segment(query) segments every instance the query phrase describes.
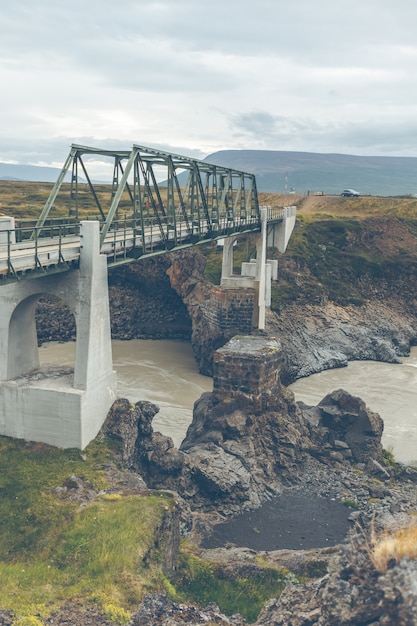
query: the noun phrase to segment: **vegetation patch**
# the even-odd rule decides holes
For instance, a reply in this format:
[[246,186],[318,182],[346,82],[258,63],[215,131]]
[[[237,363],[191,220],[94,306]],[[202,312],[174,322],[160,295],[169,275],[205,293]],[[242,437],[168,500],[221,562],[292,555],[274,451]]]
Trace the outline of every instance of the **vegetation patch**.
[[259,569],[259,573],[235,578],[226,575],[224,571],[213,563],[201,559],[189,552],[183,550],[174,582],[176,590],[175,600],[197,603],[204,607],[211,602],[215,602],[224,614],[229,615],[240,613],[250,623],[254,622],[266,601],[273,597],[278,597],[288,582],[294,583],[298,582],[295,576],[272,567]]
[[286,304],[297,301],[320,302],[320,299],[328,299],[341,306],[352,305],[361,306],[369,296],[369,284],[378,283],[415,272],[417,268],[417,247],[414,241],[417,225],[416,221],[394,218],[378,218],[336,217],[321,219],[316,215],[309,216],[299,215],[295,229],[289,242],[281,268],[279,281],[276,285],[272,295],[272,309],[278,311]]
[[[157,591],[162,588],[159,563],[145,564],[144,558],[154,543],[155,532],[162,519],[172,507],[172,497],[166,494],[105,496],[98,493],[107,486],[103,469],[111,458],[111,451],[107,440],[97,441],[89,445],[82,455],[79,450],[62,450],[41,444],[35,444],[0,437],[1,510],[0,529],[0,605],[14,611],[18,617],[39,616],[67,599],[94,600],[118,623],[123,623],[128,611],[133,610],[149,590]],[[59,498],[54,490],[75,475],[87,481],[96,493],[89,503],[74,502],[64,497]]]
[[401,562],[404,558],[417,559],[417,526],[414,522],[413,524],[400,528],[395,531],[385,531],[377,535],[373,530],[368,550],[371,561],[377,571],[383,573],[392,565]]
[[348,508],[357,510],[359,507],[358,503],[353,500],[349,499],[342,500],[342,505],[347,507]]

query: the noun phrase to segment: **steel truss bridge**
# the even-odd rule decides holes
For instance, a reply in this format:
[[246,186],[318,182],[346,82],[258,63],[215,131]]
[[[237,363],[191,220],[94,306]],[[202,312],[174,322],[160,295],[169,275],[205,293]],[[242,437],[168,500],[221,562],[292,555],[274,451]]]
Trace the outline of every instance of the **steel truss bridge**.
[[[38,219],[31,222],[25,221],[0,229],[0,284],[51,272],[65,271],[78,265],[80,256],[80,221],[93,219],[100,222],[100,251],[107,256],[109,266],[129,262],[135,259],[181,248],[241,233],[260,232],[261,218],[255,178],[252,174],[134,144],[130,151],[112,151],[78,145],[72,145],[66,161]],[[113,169],[112,184],[94,183],[88,170],[91,160],[109,160]],[[272,225],[286,218],[289,208],[268,209],[267,223]],[[58,211],[61,216],[66,213],[66,217],[53,217]],[[70,171],[70,183],[65,182]]]

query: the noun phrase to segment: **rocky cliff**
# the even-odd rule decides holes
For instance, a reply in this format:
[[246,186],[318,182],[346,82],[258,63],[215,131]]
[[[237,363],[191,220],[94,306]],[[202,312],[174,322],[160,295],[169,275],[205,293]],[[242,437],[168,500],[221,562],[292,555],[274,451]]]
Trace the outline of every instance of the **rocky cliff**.
[[[361,400],[341,390],[329,394],[314,408],[296,402],[280,381],[282,350],[279,340],[263,337],[240,337],[232,340],[214,355],[214,393],[204,395],[196,404],[192,423],[180,450],[174,447],[171,439],[153,431],[152,418],[159,408],[147,402],[139,402],[134,407],[124,400],[116,401],[105,426],[105,433],[120,440],[120,461],[125,468],[138,472],[150,488],[175,490],[183,498],[182,515],[178,521],[183,531],[199,543],[231,514],[258,507],[268,500],[269,504],[258,517],[256,533],[264,534],[264,548],[247,550],[253,529],[235,533],[233,541],[243,548],[232,548],[223,541],[217,549],[199,549],[200,556],[212,562],[223,579],[257,574],[264,567],[283,567],[310,579],[308,583],[287,586],[280,598],[272,600],[262,609],[256,625],[291,624],[295,626],[343,624],[413,624],[417,613],[417,591],[414,587],[416,562],[401,558],[388,559],[384,568],[378,568],[372,557],[373,546],[384,531],[410,524],[417,504],[417,473],[413,469],[386,466],[381,443],[383,424],[381,418],[368,409]],[[215,605],[202,610],[178,605],[157,594],[147,598],[132,619],[132,624],[144,624],[151,619],[160,624],[203,624],[208,618],[219,624],[246,624],[242,617],[226,618]],[[269,550],[266,543],[275,530],[271,526],[271,506],[286,509],[294,503],[290,496],[295,496],[298,506],[286,522],[279,522],[279,531],[285,535],[302,514],[304,533],[312,533],[313,551]],[[337,522],[342,535],[327,534],[331,517],[336,515],[336,503],[348,503],[344,519]],[[326,541],[338,542],[337,536],[343,545],[330,550]]]
[[[283,345],[282,382],[288,384],[299,378],[328,368],[344,366],[350,360],[376,360],[394,363],[399,361],[417,341],[417,274],[414,256],[417,238],[400,220],[373,218],[359,232],[356,226],[335,224],[330,220],[331,227],[303,226],[294,235],[294,244],[279,261],[279,281],[273,285],[273,304],[276,310],[267,312],[266,333],[279,339]],[[254,293],[248,290],[246,299],[233,300],[233,290],[221,289],[208,281],[205,276],[206,258],[195,248],[135,262],[109,271],[109,286],[112,335],[115,339],[147,338],[190,339],[200,371],[208,375],[212,374],[214,352],[235,335],[247,333],[247,308],[253,306]],[[60,303],[48,301],[40,302],[37,312],[38,335],[39,341],[75,339],[74,317]],[[337,234],[337,241],[330,246],[328,240]],[[307,240],[310,247],[308,255],[305,250]]]

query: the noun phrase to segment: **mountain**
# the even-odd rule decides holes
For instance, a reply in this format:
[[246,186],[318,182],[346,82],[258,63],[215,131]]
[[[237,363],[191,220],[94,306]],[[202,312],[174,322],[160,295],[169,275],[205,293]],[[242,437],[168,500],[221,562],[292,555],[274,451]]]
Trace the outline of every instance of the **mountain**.
[[282,151],[250,150],[224,150],[209,155],[205,160],[211,163],[226,166],[255,174],[258,191],[284,193],[292,188],[298,193],[312,193],[322,191],[327,194],[340,194],[344,188],[353,188],[365,195],[407,195],[417,193],[417,157],[386,157]]
[[[379,195],[384,196],[417,194],[417,157],[387,157],[283,151],[251,150],[222,150],[209,155],[204,161],[256,174],[258,191],[282,193],[289,192],[292,188],[298,193],[312,193],[322,191],[326,194],[340,194],[344,188],[354,188],[363,195]],[[0,163],[0,180],[17,180],[41,182],[55,182],[61,170],[57,168]],[[185,181],[186,177],[180,174],[180,182]],[[69,172],[65,180],[70,181]]]
[[[54,182],[57,180],[61,170],[59,168],[12,164],[4,163],[0,163],[0,180],[30,181],[35,182]],[[70,180],[70,174],[67,174],[66,180]]]

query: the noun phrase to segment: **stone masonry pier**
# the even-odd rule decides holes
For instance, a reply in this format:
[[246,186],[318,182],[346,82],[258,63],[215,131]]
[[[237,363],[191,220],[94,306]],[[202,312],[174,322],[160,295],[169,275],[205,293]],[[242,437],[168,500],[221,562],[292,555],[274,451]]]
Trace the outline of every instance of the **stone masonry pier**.
[[214,353],[213,374],[213,394],[217,401],[224,402],[230,401],[235,398],[244,396],[260,411],[267,408],[268,400],[280,386],[280,374],[282,358],[281,344],[278,339],[253,336],[236,336],[225,345]]

